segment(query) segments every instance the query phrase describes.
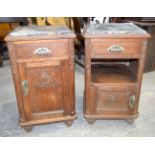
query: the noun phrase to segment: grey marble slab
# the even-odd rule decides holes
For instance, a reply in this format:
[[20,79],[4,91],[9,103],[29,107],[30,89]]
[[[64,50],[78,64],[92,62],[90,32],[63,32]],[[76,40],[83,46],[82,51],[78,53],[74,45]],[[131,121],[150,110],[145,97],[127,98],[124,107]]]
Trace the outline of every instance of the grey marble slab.
[[17,28],[8,35],[13,36],[34,36],[38,35],[36,36],[41,35],[58,35],[73,34],[73,32],[68,28],[64,26],[39,26],[33,25],[31,26],[22,26]]
[[109,24],[105,23],[103,24],[89,24],[87,27],[86,35],[87,34],[146,34],[146,31],[145,31],[137,26],[131,23],[110,23],[112,24],[108,23]]

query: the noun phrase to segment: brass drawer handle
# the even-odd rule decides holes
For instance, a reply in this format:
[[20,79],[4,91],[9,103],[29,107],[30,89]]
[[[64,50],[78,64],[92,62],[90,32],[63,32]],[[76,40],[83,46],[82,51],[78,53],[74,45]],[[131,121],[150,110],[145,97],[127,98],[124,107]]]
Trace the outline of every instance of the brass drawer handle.
[[133,109],[135,104],[135,99],[136,101],[135,96],[136,95],[132,95],[129,100],[129,105],[131,109]]
[[112,46],[108,48],[108,52],[113,53],[117,53],[125,51],[124,50],[124,48],[119,45],[112,45]]
[[29,89],[28,85],[28,81],[27,80],[23,80],[22,83],[23,92],[24,96],[27,96],[28,94]]
[[49,55],[51,52],[51,50],[45,47],[39,47],[41,48],[37,48],[33,53],[36,55]]

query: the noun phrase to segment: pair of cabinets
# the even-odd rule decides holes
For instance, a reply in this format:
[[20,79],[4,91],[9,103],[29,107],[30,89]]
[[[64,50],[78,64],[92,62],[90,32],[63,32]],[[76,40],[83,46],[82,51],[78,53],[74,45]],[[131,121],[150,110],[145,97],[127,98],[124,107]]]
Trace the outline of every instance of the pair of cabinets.
[[[54,122],[64,121],[69,126],[72,124],[74,119],[76,119],[75,104],[74,71],[74,42],[75,35],[67,27],[34,27],[20,28],[11,33],[6,39],[8,45],[16,93],[20,117],[19,123],[26,131],[30,131],[33,125]],[[138,104],[143,70],[147,43],[148,34],[145,34],[142,29],[140,34],[131,34],[109,35],[103,33],[96,35],[98,31],[94,34],[94,30],[98,28],[95,26],[92,31],[86,31],[83,36],[85,37],[85,70],[84,117],[89,121],[87,122],[92,123],[97,119],[125,119],[132,120],[138,116]],[[129,24],[130,26],[124,29],[128,29],[131,25],[133,31],[140,29]],[[110,25],[110,29],[116,29],[115,25]],[[101,26],[98,30],[102,30]]]

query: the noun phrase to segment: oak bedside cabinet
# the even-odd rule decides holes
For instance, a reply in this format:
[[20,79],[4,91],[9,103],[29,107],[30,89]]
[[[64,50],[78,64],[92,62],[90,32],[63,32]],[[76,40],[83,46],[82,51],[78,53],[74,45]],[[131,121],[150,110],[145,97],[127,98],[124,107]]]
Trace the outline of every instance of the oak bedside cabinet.
[[66,27],[62,26],[28,26],[26,27],[20,27],[16,29],[6,37],[7,44],[8,46],[12,71],[16,93],[17,100],[19,112],[19,124],[27,131],[31,131],[33,125],[35,125],[47,123],[64,121],[66,125],[70,126],[76,118],[75,106],[74,75],[74,54],[73,41],[76,35]]
[[147,41],[150,35],[140,28],[135,25],[131,23],[124,23],[122,24],[116,23],[112,24],[93,24],[88,25],[84,32],[85,44],[85,93],[84,116],[91,125],[96,119],[124,119],[131,123],[138,117],[138,108],[141,86],[145,57],[147,49]]

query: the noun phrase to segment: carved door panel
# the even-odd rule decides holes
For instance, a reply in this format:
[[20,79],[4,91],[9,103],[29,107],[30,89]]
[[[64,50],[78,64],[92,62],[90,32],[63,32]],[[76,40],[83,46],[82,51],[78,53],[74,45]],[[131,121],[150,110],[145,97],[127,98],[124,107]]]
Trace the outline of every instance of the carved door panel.
[[23,63],[18,66],[19,70],[21,87],[23,95],[23,101],[25,112],[25,113],[27,120],[41,116],[46,116],[44,117],[51,115],[61,116],[65,114],[66,110],[64,101],[68,100],[67,94],[68,90],[68,86],[64,83],[67,81],[67,62],[65,61],[55,60],[57,61],[49,61],[37,62]]

